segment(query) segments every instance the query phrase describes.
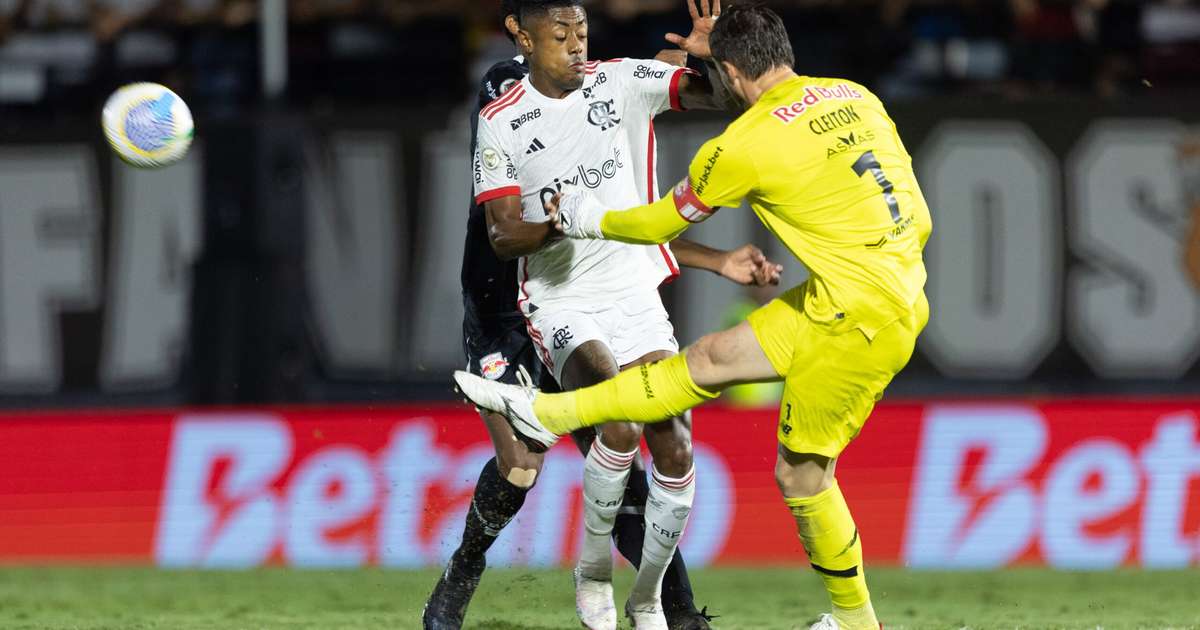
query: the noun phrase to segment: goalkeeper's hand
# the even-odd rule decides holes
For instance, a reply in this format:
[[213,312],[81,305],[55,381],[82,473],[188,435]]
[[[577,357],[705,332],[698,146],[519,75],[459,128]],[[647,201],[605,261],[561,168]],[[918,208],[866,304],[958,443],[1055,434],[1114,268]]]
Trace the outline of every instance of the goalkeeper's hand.
[[554,227],[570,239],[604,239],[601,227],[601,221],[607,210],[599,200],[587,190],[573,187],[563,189],[544,205]]

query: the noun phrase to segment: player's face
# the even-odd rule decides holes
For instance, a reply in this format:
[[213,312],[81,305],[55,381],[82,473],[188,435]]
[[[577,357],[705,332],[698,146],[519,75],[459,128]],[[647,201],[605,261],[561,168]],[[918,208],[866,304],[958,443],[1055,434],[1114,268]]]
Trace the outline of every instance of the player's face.
[[581,6],[552,8],[546,14],[535,19],[526,32],[527,52],[532,72],[543,75],[557,88],[565,92],[573,91],[582,88],[586,70],[588,25],[586,12]]

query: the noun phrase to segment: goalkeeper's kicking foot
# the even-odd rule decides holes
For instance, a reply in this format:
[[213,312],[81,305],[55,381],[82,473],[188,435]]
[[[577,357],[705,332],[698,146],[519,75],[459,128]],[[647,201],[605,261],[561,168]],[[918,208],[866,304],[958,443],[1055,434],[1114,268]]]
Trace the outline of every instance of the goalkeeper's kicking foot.
[[478,407],[502,414],[514,430],[515,434],[535,452],[544,452],[557,442],[559,436],[547,430],[537,418],[532,404],[537,394],[537,389],[528,384],[520,386],[506,384],[482,378],[464,371],[456,371],[453,376],[459,392],[466,396],[470,403]]
[[[831,613],[825,613],[812,625],[810,626],[809,630],[846,630],[836,620]],[[883,630],[883,625],[881,622],[878,627]]]
[[573,572],[575,585],[577,615],[584,628],[591,630],[617,630],[617,616],[613,596],[613,590],[611,581],[592,580],[582,576],[580,571],[577,567]]
[[840,626],[831,614],[826,613],[821,615],[817,621],[809,627],[809,630],[840,630]]

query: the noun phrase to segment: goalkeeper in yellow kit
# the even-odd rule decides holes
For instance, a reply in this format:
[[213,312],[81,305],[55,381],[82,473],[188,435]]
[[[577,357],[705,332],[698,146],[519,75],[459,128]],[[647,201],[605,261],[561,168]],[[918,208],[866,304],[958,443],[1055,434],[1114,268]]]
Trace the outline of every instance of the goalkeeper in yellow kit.
[[456,372],[458,387],[476,405],[505,414],[519,435],[535,447],[546,448],[574,429],[612,421],[657,422],[679,415],[733,384],[785,380],[779,417],[776,477],[814,569],[821,574],[834,606],[813,628],[878,628],[863,574],[861,539],[834,476],[836,459],[861,428],[889,382],[909,362],[916,339],[928,320],[922,250],[931,230],[931,217],[913,173],[911,160],[881,102],[864,87],[845,80],[797,76],[786,30],[780,18],[766,7],[741,5],[729,9],[716,21],[708,40],[681,43],[690,54],[713,60],[726,90],[747,109],[721,136],[706,143],[693,160],[688,175],[667,197],[647,206],[611,212],[586,192],[568,191],[546,207],[564,234],[572,238],[602,238],[634,243],[665,243],[722,208],[748,201],[760,220],[811,270],[810,280],[756,311],[737,327],[705,336],[676,357],[635,369],[595,386],[562,394],[544,394]]

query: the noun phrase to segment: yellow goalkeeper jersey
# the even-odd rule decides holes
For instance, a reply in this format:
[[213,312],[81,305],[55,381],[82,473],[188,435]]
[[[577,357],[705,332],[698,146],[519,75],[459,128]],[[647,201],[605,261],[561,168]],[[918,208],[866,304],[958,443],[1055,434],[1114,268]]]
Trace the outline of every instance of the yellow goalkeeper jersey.
[[753,106],[699,151],[688,172],[698,212],[748,202],[762,221],[812,273],[803,297],[805,314],[834,333],[860,328],[870,339],[883,327],[912,311],[927,278],[921,252],[932,229],[930,213],[913,172],[912,161],[880,100],[862,86],[845,80],[799,76],[773,87]]

